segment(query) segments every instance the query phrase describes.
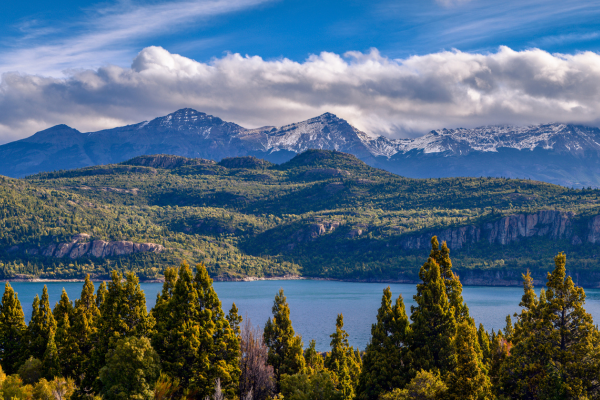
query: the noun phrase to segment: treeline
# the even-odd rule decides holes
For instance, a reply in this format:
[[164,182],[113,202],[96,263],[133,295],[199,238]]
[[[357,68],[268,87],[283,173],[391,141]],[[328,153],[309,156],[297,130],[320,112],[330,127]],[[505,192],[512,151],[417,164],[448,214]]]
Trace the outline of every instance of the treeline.
[[600,399],[600,332],[584,309],[585,293],[565,274],[566,257],[562,253],[555,257],[555,268],[548,276],[546,287],[537,297],[529,274],[524,275],[524,292],[515,322],[508,315],[506,328],[497,332],[487,332],[481,324],[477,328],[462,297],[462,285],[453,270],[448,247],[433,237],[430,256],[419,272],[420,279],[409,318],[401,295],[395,301],[389,288],[385,289],[369,343],[364,351],[350,347],[342,316],[338,315],[331,338],[331,350],[325,354],[317,352],[314,340],[306,347],[293,328],[288,304],[282,289],[276,296],[272,309],[273,315],[261,329],[242,319],[235,304],[227,314],[223,310],[206,269],[201,263],[193,271],[187,263],[165,270],[165,283],[154,308],[148,313],[144,294],[135,275],[114,272],[109,283],[102,283],[96,292],[89,278],[84,283],[80,298],[72,303],[64,290],[59,302],[51,309],[46,288],[34,301],[31,321],[26,326],[21,305],[12,287],[7,283],[0,307],[0,394],[6,399],[94,398],[117,399],[310,400],[488,399]]

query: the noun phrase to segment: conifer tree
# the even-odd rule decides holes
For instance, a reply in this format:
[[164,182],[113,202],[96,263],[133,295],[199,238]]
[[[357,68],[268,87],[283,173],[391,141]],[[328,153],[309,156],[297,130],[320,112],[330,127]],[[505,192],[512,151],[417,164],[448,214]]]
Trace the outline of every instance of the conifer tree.
[[96,304],[98,309],[101,309],[107,294],[108,290],[107,291],[107,286],[105,282],[102,282],[99,287],[96,296]]
[[305,364],[303,353],[303,345],[301,337],[295,334],[290,317],[290,310],[283,289],[280,289],[278,294],[275,297],[274,304],[272,308],[273,318],[268,320],[264,329],[264,337],[265,343],[269,349],[268,360],[269,365],[273,366],[277,383],[279,389],[279,383],[283,374],[292,375],[303,371]]
[[5,290],[0,307],[0,361],[3,371],[8,375],[16,373],[21,363],[25,361],[28,355],[26,349],[26,332],[27,327],[24,320],[24,314],[18,297],[9,283],[6,283]]
[[410,334],[410,328],[402,296],[398,297],[393,307],[391,290],[388,286],[383,292],[381,306],[378,311],[376,324],[372,325],[370,342],[367,346],[363,359],[363,363],[357,389],[357,397],[362,400],[377,400],[380,394],[392,391],[397,388],[402,388],[410,381],[408,367],[406,360],[408,345],[407,341]]
[[438,372],[443,376],[456,367],[456,359],[452,341],[456,333],[456,322],[454,308],[448,300],[444,279],[440,276],[440,267],[433,258],[429,258],[427,262],[422,266],[419,275],[422,281],[417,287],[417,294],[413,297],[418,306],[411,306],[411,318],[413,322],[411,326],[410,351],[410,359],[411,377],[421,370]]
[[490,341],[490,337],[484,328],[483,324],[480,323],[479,327],[477,331],[477,336],[480,348],[481,348],[481,353],[483,361],[486,366],[490,364],[489,363],[491,358]]
[[63,287],[60,300],[55,305],[53,312],[53,316],[57,324],[57,328],[60,327],[61,321],[65,321],[64,316],[72,317],[73,311],[73,305],[69,298],[67,292]]
[[453,339],[453,345],[455,349],[456,357],[456,367],[450,372],[446,380],[449,389],[446,395],[448,399],[463,400],[491,399],[491,388],[489,379],[487,375],[487,370],[481,358],[481,352],[477,338],[477,333],[474,324],[464,321],[458,325],[456,334]]
[[524,275],[524,294],[521,304],[523,309],[515,325],[513,337],[513,346],[508,357],[502,367],[500,380],[504,395],[537,398],[594,398],[600,395],[600,389],[597,383],[597,373],[600,369],[600,334],[593,324],[592,317],[584,310],[585,296],[584,290],[575,286],[571,278],[566,275],[566,256],[562,253],[555,257],[555,270],[548,274],[547,289],[536,301],[530,274]]
[[226,397],[233,397],[237,391],[241,373],[239,362],[241,357],[239,327],[237,332],[230,326],[238,324],[242,320],[237,314],[237,306],[229,313],[232,320],[228,321],[222,309],[221,303],[213,287],[213,283],[204,264],[196,264],[196,272],[194,278],[194,286],[198,294],[199,303],[203,313],[208,313],[208,317],[214,325],[215,332],[211,346],[205,351],[209,356],[209,360],[212,370],[213,382],[218,379]]
[[238,337],[225,317],[220,303],[204,265],[200,264],[196,266],[196,275],[192,278],[192,271],[187,263],[182,263],[177,274],[170,270],[156,305],[152,312],[157,321],[155,333],[152,342],[161,359],[163,372],[180,379],[182,387],[189,387],[198,392],[201,398],[213,395],[215,382],[218,378],[227,397],[233,397],[237,389],[240,374],[239,363],[239,344]]
[[235,303],[233,303],[229,313],[226,318],[229,323],[230,327],[239,339],[241,335],[241,330],[240,326],[243,320],[243,318],[239,315],[239,311]]
[[94,347],[97,334],[97,325],[100,312],[96,303],[96,297],[94,293],[94,286],[88,274],[85,279],[80,298],[75,303],[74,317],[71,331],[72,331],[73,338],[78,350],[77,361],[73,369],[72,374],[77,380],[80,387],[89,367],[90,357]]
[[55,377],[63,376],[62,375],[59,356],[57,347],[55,341],[55,332],[54,327],[50,332],[45,352],[43,358],[42,366],[44,371],[44,376],[48,379],[52,379]]
[[329,336],[333,339],[330,341],[331,349],[324,361],[324,365],[338,376],[339,386],[338,388],[343,395],[345,399],[353,398],[360,373],[361,367],[360,363],[354,358],[354,350],[349,345],[347,332],[343,328],[343,314],[338,314],[336,321],[336,332]]
[[446,293],[450,306],[454,308],[455,318],[458,323],[466,320],[471,321],[469,317],[469,311],[463,300],[462,293],[462,285],[457,275],[452,270],[452,263],[450,257],[450,251],[445,241],[442,242],[441,249],[436,235],[431,238],[432,249],[429,256],[440,266],[440,274],[444,281],[446,289]]
[[60,366],[61,376],[70,377],[74,377],[81,366],[81,352],[73,335],[70,321],[70,317],[68,313],[62,313],[58,315],[60,319],[57,323],[56,333],[54,338],[58,355]]
[[155,320],[147,313],[145,295],[139,284],[139,280],[134,273],[127,273],[124,281],[122,274],[112,271],[111,279],[105,291],[102,284],[98,291],[96,301],[100,306],[100,312],[97,325],[97,333],[95,341],[95,346],[86,370],[86,376],[82,384],[86,388],[92,387],[97,391],[101,390],[101,381],[97,379],[99,371],[105,364],[105,358],[108,350],[113,348],[119,339],[129,337],[142,337],[151,335]]
[[324,367],[324,358],[316,350],[316,342],[313,338],[309,343],[309,347],[304,350],[304,356],[306,365],[307,373],[313,373],[322,370]]

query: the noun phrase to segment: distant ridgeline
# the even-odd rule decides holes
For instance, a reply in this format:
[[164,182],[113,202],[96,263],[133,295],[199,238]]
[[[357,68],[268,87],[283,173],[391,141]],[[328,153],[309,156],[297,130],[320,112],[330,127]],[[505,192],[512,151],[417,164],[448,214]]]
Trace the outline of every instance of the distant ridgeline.
[[563,250],[569,259],[568,272],[578,285],[595,287],[600,284],[600,190],[572,189],[537,181],[496,178],[409,179],[369,166],[355,156],[335,151],[309,150],[280,165],[252,157],[226,158],[219,162],[165,155],[141,156],[122,163],[40,174],[21,179],[0,178],[0,278],[81,278],[87,273],[97,278],[108,278],[109,270],[134,271],[143,279],[158,279],[167,266],[178,265],[183,258],[192,264],[203,261],[212,278],[224,280],[291,275],[348,280],[418,282],[418,268],[424,263],[423,252],[435,234],[451,248],[455,269],[464,284],[521,285],[521,274],[529,269],[535,281],[544,282],[554,255]]
[[[150,121],[93,132],[84,133],[65,125],[58,125],[36,133],[27,138],[0,146],[0,175],[18,178],[33,174],[61,169],[72,169],[98,165],[116,164],[138,156],[160,153],[218,161],[230,157],[252,156],[278,163],[284,162],[309,149],[335,150],[352,154],[368,164],[401,175],[413,178],[423,178],[485,176],[533,179],[573,187],[600,187],[600,128],[556,123],[521,127],[513,126],[486,126],[470,129],[438,129],[413,139],[395,139],[365,133],[330,112],[304,121],[278,127],[270,126],[250,129],[192,109],[186,108]],[[171,168],[176,165],[153,165],[159,168]]]

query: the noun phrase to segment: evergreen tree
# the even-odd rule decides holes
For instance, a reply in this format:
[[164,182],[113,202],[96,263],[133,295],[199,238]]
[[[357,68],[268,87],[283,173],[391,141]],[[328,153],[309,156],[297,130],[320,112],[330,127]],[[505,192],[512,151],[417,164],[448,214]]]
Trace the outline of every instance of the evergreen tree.
[[98,309],[101,309],[107,294],[108,290],[107,291],[107,286],[105,282],[102,282],[99,287],[96,296],[96,304]]
[[[239,328],[235,331],[235,325],[240,323],[241,319],[237,314],[237,307],[234,308],[230,314],[231,321],[228,321],[222,309],[221,303],[213,287],[213,283],[204,264],[197,264],[194,279],[194,286],[198,294],[199,302],[202,312],[207,314],[214,326],[215,332],[211,345],[206,352],[209,356],[209,362],[212,367],[213,382],[219,379],[225,397],[233,397],[237,391],[241,372],[239,364],[241,356]],[[230,325],[233,324],[234,330]]]
[[481,350],[481,354],[483,358],[484,365],[489,365],[491,357],[491,351],[490,347],[491,343],[490,341],[490,337],[484,328],[483,324],[480,324],[477,333],[477,337]]
[[182,263],[177,274],[170,270],[163,286],[163,290],[152,313],[157,320],[156,329],[152,342],[161,359],[163,371],[172,376],[180,379],[182,387],[188,387],[198,392],[201,398],[213,395],[215,382],[218,378],[227,397],[233,397],[237,390],[240,372],[239,362],[240,348],[238,337],[223,313],[220,303],[204,265],[200,264],[196,266],[196,275],[192,278],[192,271],[187,263]]
[[408,367],[406,363],[407,343],[410,333],[410,328],[402,296],[398,297],[393,307],[391,290],[388,286],[383,292],[382,301],[377,316],[377,323],[372,325],[370,342],[367,346],[363,359],[363,363],[357,389],[357,397],[362,400],[377,400],[381,393],[390,392],[396,388],[402,388],[409,382]]
[[594,398],[600,395],[600,389],[597,383],[597,373],[600,369],[600,334],[593,324],[592,317],[584,311],[585,295],[584,290],[575,286],[571,278],[566,275],[566,256],[562,253],[555,257],[555,270],[548,274],[547,289],[536,301],[530,274],[524,275],[524,294],[521,304],[523,309],[515,325],[512,350],[502,367],[500,381],[505,395],[527,398],[566,398],[571,399]]
[[24,314],[18,297],[9,283],[6,283],[5,290],[0,307],[0,363],[5,373],[9,375],[16,373],[21,363],[25,361],[28,355],[26,349],[26,343],[27,341],[26,332],[27,327],[24,320]]
[[433,258],[429,258],[427,262],[422,266],[419,275],[422,281],[417,287],[417,294],[413,297],[418,306],[411,306],[412,318],[409,359],[412,377],[420,370],[438,372],[443,376],[454,369],[456,365],[456,358],[452,342],[456,332],[456,322],[454,308],[449,302],[444,281],[440,274],[440,267]]
[[303,371],[305,364],[303,353],[303,345],[301,337],[295,334],[290,317],[290,309],[282,288],[275,297],[274,304],[272,308],[273,318],[268,320],[264,329],[264,337],[265,343],[269,349],[268,363],[273,366],[277,383],[279,389],[279,383],[283,374],[293,375]]
[[81,387],[85,376],[89,368],[90,356],[94,348],[97,334],[97,326],[100,313],[96,301],[96,297],[94,294],[94,286],[88,274],[85,279],[80,298],[75,303],[74,317],[71,331],[77,350],[78,348],[77,358],[74,363],[72,373]]
[[56,377],[62,376],[58,351],[55,341],[55,333],[53,328],[50,333],[46,347],[45,353],[43,357],[43,361],[42,366],[43,366],[44,376],[48,379],[52,379]]
[[147,338],[126,337],[117,341],[115,348],[110,350],[107,356],[107,364],[100,371],[100,378],[103,383],[102,395],[104,399],[110,400],[127,399],[137,399],[142,400],[154,398],[153,393],[154,385],[160,374],[160,365],[159,358]]
[[241,330],[240,326],[243,320],[243,318],[239,315],[239,311],[235,303],[233,303],[229,313],[226,318],[229,323],[230,327],[238,338],[238,341],[241,335]]
[[76,376],[76,371],[80,370],[81,362],[81,352],[74,337],[71,326],[69,313],[59,313],[60,320],[57,321],[56,333],[54,338],[58,355],[60,366],[61,376],[68,377]]
[[431,238],[432,249],[429,256],[440,266],[440,274],[444,281],[447,296],[450,306],[454,308],[455,318],[457,322],[468,321],[472,321],[469,317],[469,311],[463,300],[462,293],[462,285],[457,275],[452,270],[452,263],[450,257],[450,251],[445,241],[442,244],[441,249],[436,235]]
[[102,382],[97,379],[100,368],[105,365],[105,358],[108,351],[114,347],[119,339],[129,337],[141,337],[151,335],[155,320],[147,313],[145,295],[139,284],[139,280],[135,274],[131,273],[126,274],[125,281],[120,273],[112,271],[111,280],[107,286],[106,291],[101,284],[97,294],[96,303],[100,305],[100,312],[97,325],[97,333],[93,350],[82,385],[86,388],[93,388],[97,391],[101,390]]
[[307,373],[313,373],[322,370],[324,367],[324,358],[316,350],[316,342],[313,338],[309,343],[308,348],[304,350],[304,355]]
[[448,397],[446,395],[448,388],[441,378],[439,374],[421,370],[416,373],[416,375],[408,384],[404,389],[396,389],[392,392],[381,395],[380,400],[444,400]]
[[487,370],[481,358],[481,352],[477,338],[477,332],[473,324],[465,321],[457,325],[457,331],[453,341],[456,355],[456,367],[450,372],[446,380],[449,389],[447,395],[447,399],[464,400],[491,399],[491,391],[490,382],[487,374]]
[[343,315],[339,314],[336,320],[336,332],[331,335],[331,351],[324,360],[324,366],[338,375],[339,388],[344,400],[353,398],[361,369],[360,360],[357,364],[354,354],[353,348],[349,346],[348,337],[349,336],[343,328]]

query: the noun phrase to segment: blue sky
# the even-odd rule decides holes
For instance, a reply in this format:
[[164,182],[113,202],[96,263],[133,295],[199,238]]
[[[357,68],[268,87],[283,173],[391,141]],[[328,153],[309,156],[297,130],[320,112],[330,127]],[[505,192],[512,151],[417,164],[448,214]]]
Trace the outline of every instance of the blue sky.
[[[14,68],[20,72],[47,72],[55,74],[63,68],[97,67],[108,63],[127,67],[136,53],[146,46],[160,46],[172,52],[200,61],[207,61],[228,52],[262,56],[265,60],[284,57],[299,61],[324,51],[342,54],[348,51],[367,51],[374,47],[389,58],[403,58],[454,49],[469,52],[492,52],[502,45],[518,50],[538,47],[549,52],[572,53],[585,50],[599,51],[600,45],[600,1],[490,1],[480,0],[464,1],[332,0],[328,1],[302,0],[162,1],[137,1],[103,2],[63,0],[51,1],[6,2],[0,15],[0,54],[22,54],[19,50],[35,51],[53,45],[53,57],[44,57],[42,63],[34,56],[29,56],[20,62],[8,60],[2,63],[4,71]],[[193,10],[193,4],[206,6]],[[89,47],[76,49],[77,43]],[[136,28],[124,33],[127,26]],[[206,10],[211,3],[214,9]],[[102,41],[94,38],[103,35]]]
[[66,123],[85,132],[149,119],[185,107],[192,107],[250,127],[294,122],[326,112],[334,112],[368,133],[400,137],[418,136],[431,129],[498,124],[522,125],[555,121],[600,125],[600,1],[566,0],[472,0],[372,1],[256,0],[107,1],[33,0],[26,2],[4,2],[0,14],[0,143],[24,137],[55,124]]

